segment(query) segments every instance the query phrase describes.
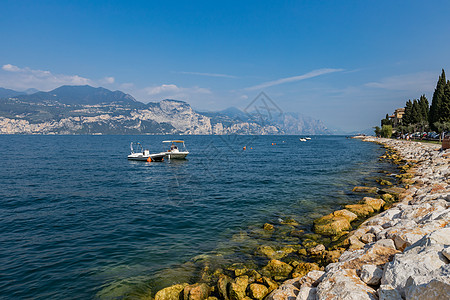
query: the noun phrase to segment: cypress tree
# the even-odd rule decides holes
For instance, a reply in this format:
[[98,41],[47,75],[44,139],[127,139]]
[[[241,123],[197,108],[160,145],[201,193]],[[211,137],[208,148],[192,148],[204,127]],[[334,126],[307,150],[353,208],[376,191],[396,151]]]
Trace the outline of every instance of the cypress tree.
[[402,118],[402,122],[404,125],[408,125],[411,124],[411,120],[412,106],[413,105],[410,99],[406,102],[405,111],[405,112]]
[[422,95],[419,100],[419,104],[421,112],[422,118],[422,120],[428,123],[429,119],[429,104],[427,99],[425,95]]
[[411,124],[414,124],[419,123],[421,118],[419,105],[417,99],[414,99],[413,102],[411,114]]
[[447,81],[447,82],[444,89],[444,97],[442,102],[441,105],[440,115],[439,122],[450,122],[450,81]]
[[433,95],[432,102],[430,109],[429,118],[430,127],[434,129],[437,129],[434,125],[435,122],[439,122],[441,117],[441,108],[443,100],[444,100],[445,94],[444,90],[447,82],[446,83],[445,73],[444,69],[442,69],[442,73],[439,77],[435,90]]

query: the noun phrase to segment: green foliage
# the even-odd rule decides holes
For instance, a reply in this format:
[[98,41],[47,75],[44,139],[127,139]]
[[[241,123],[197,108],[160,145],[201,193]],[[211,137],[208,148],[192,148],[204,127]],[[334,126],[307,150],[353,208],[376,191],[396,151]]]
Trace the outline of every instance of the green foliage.
[[433,95],[432,102],[430,109],[429,118],[430,127],[435,130],[438,128],[433,125],[437,122],[442,122],[445,117],[444,113],[442,109],[443,103],[446,99],[445,94],[445,88],[448,84],[446,81],[445,72],[442,68],[442,72],[439,78]]
[[429,120],[429,103],[425,95],[422,95],[419,100],[418,102],[420,110],[420,113],[422,117],[421,120],[428,122]]
[[381,122],[381,126],[388,125],[392,125],[392,121],[390,119],[388,114],[387,113],[385,119],[382,119]]
[[412,123],[411,118],[411,116],[413,105],[410,99],[406,103],[405,110],[405,114],[403,116],[402,121],[404,125],[408,125]]
[[381,136],[385,138],[390,138],[392,135],[392,129],[393,129],[391,125],[383,125],[381,129]]
[[379,126],[375,126],[374,128],[373,126],[375,135],[376,136],[378,137],[381,136],[381,128]]

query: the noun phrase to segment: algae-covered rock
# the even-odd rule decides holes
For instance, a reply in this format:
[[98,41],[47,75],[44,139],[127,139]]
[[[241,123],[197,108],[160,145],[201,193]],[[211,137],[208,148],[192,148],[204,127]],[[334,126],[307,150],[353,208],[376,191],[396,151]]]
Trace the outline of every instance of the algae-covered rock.
[[273,280],[268,277],[264,276],[261,281],[267,288],[268,286],[268,291],[269,293],[278,288],[278,284]]
[[231,300],[240,300],[245,298],[246,296],[245,292],[248,285],[248,276],[243,275],[245,276],[236,277],[233,283],[232,281],[229,286],[229,296]]
[[331,222],[331,221],[337,217],[342,217],[346,219],[350,222],[351,222],[358,218],[358,216],[350,211],[345,209],[341,210],[339,210],[322,217],[315,220],[314,219],[314,224],[323,224]]
[[395,197],[392,195],[388,193],[384,193],[386,194],[381,195],[381,197],[384,201],[389,202],[391,202],[395,200]]
[[341,254],[341,251],[337,250],[331,250],[329,251],[325,251],[324,254],[324,258],[325,262],[330,263],[332,263],[337,262]]
[[210,293],[210,288],[207,284],[203,283],[197,283],[195,284],[186,286],[183,291],[184,300],[204,300],[208,298]]
[[259,300],[263,299],[269,292],[268,288],[264,285],[255,283],[253,283],[249,285],[248,290],[249,296],[254,299]]
[[274,226],[273,225],[269,223],[265,223],[263,226],[263,229],[269,231],[274,230]]
[[217,291],[219,295],[221,298],[222,299],[228,300],[229,299],[228,294],[228,285],[233,281],[229,276],[222,274],[221,274],[217,282]]
[[368,197],[364,197],[362,201],[363,204],[366,204],[370,206],[376,211],[378,211],[384,206],[385,202],[385,201],[381,199]]
[[320,270],[320,269],[319,265],[315,263],[310,263],[304,262],[297,265],[297,266],[292,273],[292,276],[293,278],[302,277],[306,275],[311,271],[316,270]]
[[346,205],[345,208],[351,211],[360,217],[364,217],[369,215],[373,213],[374,212],[374,208],[373,210],[372,206],[365,204],[352,204],[350,205]]
[[186,283],[182,283],[184,284],[178,284],[167,287],[157,292],[155,296],[155,300],[178,300],[180,299],[180,295],[185,287],[189,285]]
[[386,185],[391,186],[394,184],[389,181],[384,179],[380,179],[376,181],[381,185]]
[[352,191],[354,192],[363,193],[371,193],[376,194],[378,190],[378,188],[374,187],[357,186],[355,186]]
[[306,256],[307,254],[307,250],[302,248],[303,249],[299,249],[298,252],[298,254],[301,256]]
[[273,259],[268,262],[268,263],[264,268],[263,266],[262,273],[265,275],[269,277],[278,276],[287,277],[291,272],[293,268],[292,266],[283,262],[278,260]]
[[342,232],[351,229],[351,227],[350,223],[348,219],[343,217],[335,217],[328,222],[322,224],[317,222],[314,226],[314,231],[317,233],[325,235],[337,235]]

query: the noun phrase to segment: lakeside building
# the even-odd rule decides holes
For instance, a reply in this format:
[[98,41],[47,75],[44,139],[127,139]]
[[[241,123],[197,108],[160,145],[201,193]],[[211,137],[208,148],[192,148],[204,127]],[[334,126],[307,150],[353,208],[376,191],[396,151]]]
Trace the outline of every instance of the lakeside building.
[[395,110],[395,112],[388,118],[391,120],[393,128],[396,128],[399,124],[400,126],[404,113],[405,115],[405,108],[399,108]]

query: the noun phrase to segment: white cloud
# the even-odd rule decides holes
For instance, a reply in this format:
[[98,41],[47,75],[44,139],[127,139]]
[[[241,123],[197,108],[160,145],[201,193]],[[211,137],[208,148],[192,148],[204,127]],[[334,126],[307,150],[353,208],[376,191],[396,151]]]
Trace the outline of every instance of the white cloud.
[[7,65],[3,65],[2,68],[3,70],[11,72],[19,72],[20,70],[21,69],[16,66],[9,64],[5,64]]
[[263,83],[255,86],[250,87],[243,89],[248,91],[255,90],[260,90],[269,87],[285,83],[299,81],[307,79],[330,73],[339,72],[344,70],[342,69],[338,69],[324,68],[326,69],[322,69],[314,70],[305,74],[301,75],[284,78],[279,79],[272,81]]
[[195,75],[211,77],[215,77],[230,78],[239,78],[236,76],[224,74],[212,73],[190,72],[186,72],[182,71],[180,72],[174,72],[180,74]]
[[74,75],[54,74],[49,71],[41,70],[34,70],[27,67],[22,68],[9,64],[4,64],[0,73],[0,86],[20,90],[31,88],[36,88],[40,90],[50,90],[63,85],[95,85],[95,82],[87,78],[82,77],[78,75]]
[[407,74],[388,77],[382,79],[377,82],[370,82],[365,84],[366,87],[377,88],[389,90],[410,91],[418,91],[422,93],[433,89],[437,81],[435,72],[419,72],[417,73]]
[[153,86],[147,87],[143,89],[135,91],[138,97],[145,101],[149,99],[147,98],[160,100],[161,99],[167,99],[190,100],[197,97],[202,96],[213,94],[209,89],[196,86],[192,87],[181,87],[174,84],[163,84],[159,86]]
[[101,78],[100,83],[105,84],[113,84],[115,82],[115,78],[113,77],[106,77],[102,79]]

